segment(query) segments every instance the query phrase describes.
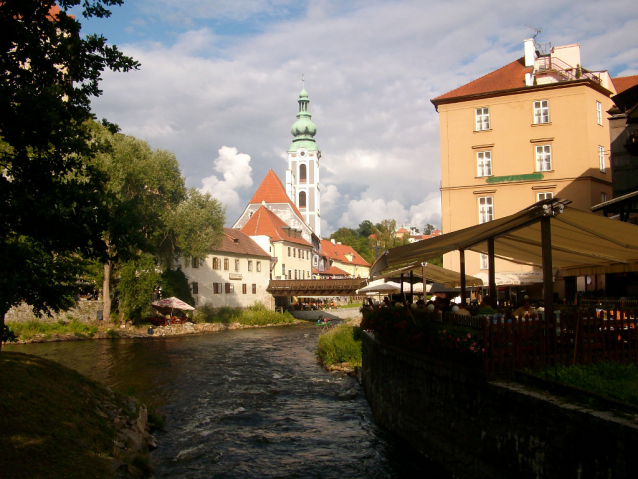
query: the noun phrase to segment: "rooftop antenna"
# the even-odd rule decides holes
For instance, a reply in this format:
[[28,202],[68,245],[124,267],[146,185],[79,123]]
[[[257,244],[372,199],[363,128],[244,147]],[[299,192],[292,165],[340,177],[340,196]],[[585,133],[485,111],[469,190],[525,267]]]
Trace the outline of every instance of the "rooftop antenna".
[[540,34],[542,30],[539,28],[534,27],[527,24],[524,25],[535,31],[535,33],[533,37],[534,41],[534,44],[536,44],[536,37]]

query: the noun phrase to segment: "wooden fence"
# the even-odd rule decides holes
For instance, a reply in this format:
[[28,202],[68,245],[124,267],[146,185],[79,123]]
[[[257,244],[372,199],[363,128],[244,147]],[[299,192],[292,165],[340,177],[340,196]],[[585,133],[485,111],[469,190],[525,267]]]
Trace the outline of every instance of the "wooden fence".
[[534,369],[559,365],[587,364],[601,361],[636,362],[638,358],[638,311],[614,310],[598,312],[593,310],[559,314],[561,318],[505,319],[494,317],[483,318],[484,365],[485,371],[498,371],[527,368]]

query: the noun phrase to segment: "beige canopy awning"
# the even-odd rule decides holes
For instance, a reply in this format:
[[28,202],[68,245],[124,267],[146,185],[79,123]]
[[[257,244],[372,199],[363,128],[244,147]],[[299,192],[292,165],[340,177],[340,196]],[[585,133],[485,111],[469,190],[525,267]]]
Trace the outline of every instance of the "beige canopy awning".
[[[396,269],[389,269],[373,277],[374,279],[381,278],[386,278],[399,277],[402,273],[409,275],[411,270],[415,277],[423,278],[425,270],[425,277],[426,281],[441,283],[450,288],[456,288],[460,286],[461,282],[460,273],[432,264],[427,264],[423,265],[420,263]],[[480,279],[466,275],[466,286],[480,286],[484,283]]]
[[428,260],[454,250],[469,250],[488,255],[488,238],[494,238],[494,256],[508,261],[538,267],[542,267],[541,226],[539,218],[551,211],[551,249],[553,268],[560,270],[563,276],[576,276],[619,272],[638,271],[638,226],[613,220],[567,206],[568,201],[555,199],[537,203],[515,214],[486,223],[474,226],[415,243],[391,249],[373,265],[372,274],[391,269],[398,269]]

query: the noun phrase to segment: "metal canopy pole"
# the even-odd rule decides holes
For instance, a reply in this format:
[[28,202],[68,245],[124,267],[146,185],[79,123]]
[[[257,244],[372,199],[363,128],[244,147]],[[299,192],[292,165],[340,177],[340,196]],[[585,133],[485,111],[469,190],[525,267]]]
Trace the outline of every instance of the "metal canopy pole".
[[487,239],[488,251],[489,277],[489,295],[491,299],[491,306],[495,308],[496,306],[496,295],[495,272],[494,244],[494,236]]
[[466,278],[465,260],[464,249],[459,249],[460,259],[460,273],[461,279],[460,277],[461,295],[461,304],[467,305],[466,299],[467,295],[466,290]]
[[543,277],[543,289],[545,318],[551,320],[553,317],[554,311],[553,288],[552,262],[551,220],[551,216],[545,216],[540,219],[541,227],[542,259]]
[[413,298],[414,290],[413,281],[414,277],[413,270],[410,270],[410,300],[413,304],[414,300]]

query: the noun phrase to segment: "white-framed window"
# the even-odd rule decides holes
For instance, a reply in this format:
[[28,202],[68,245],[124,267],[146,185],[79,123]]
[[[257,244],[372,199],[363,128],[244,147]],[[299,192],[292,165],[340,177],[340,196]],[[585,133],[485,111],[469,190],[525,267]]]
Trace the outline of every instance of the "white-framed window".
[[493,196],[488,196],[486,197],[479,197],[479,225],[493,220]]
[[605,165],[605,154],[604,147],[602,146],[598,146],[599,166],[600,172],[601,172],[605,173],[606,170]]
[[480,257],[480,269],[483,270],[488,270],[489,268],[489,256],[486,254],[481,254]]
[[552,199],[553,197],[553,192],[539,192],[541,193],[537,193],[537,202],[540,201],[542,201],[548,199]]
[[544,124],[549,123],[549,105],[548,100],[542,100],[533,102],[534,114],[534,124]]
[[551,145],[540,145],[535,147],[536,155],[536,171],[552,171],[552,164]]
[[253,271],[253,262],[252,260],[248,260],[248,270],[249,272]]
[[478,151],[477,154],[477,176],[479,177],[492,176],[491,151]]
[[489,130],[490,128],[490,121],[489,108],[485,107],[486,108],[479,108],[475,109],[475,122],[476,126],[475,127],[476,131]]
[[596,110],[597,124],[602,126],[603,125],[602,116],[602,106],[601,102],[597,101],[596,102]]
[[603,192],[601,194],[601,203],[603,203],[607,201],[607,194]]

